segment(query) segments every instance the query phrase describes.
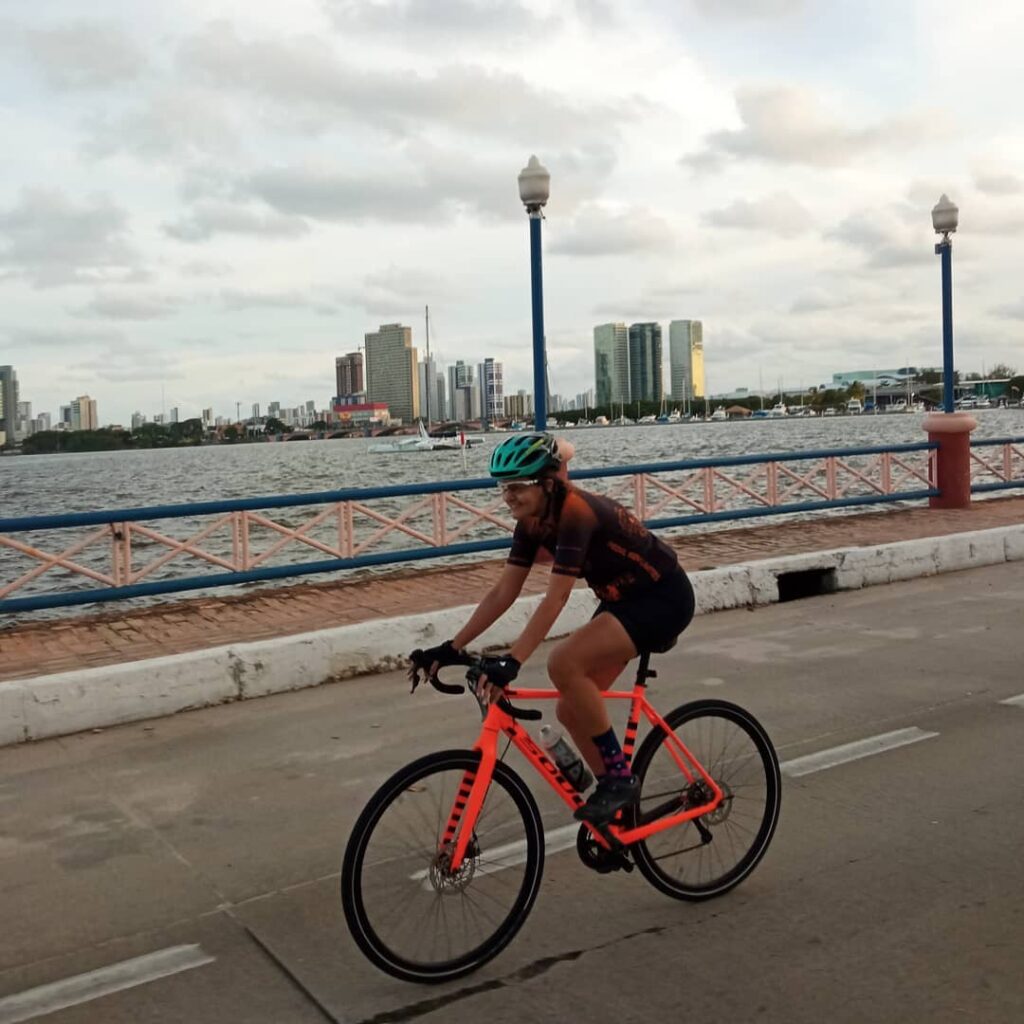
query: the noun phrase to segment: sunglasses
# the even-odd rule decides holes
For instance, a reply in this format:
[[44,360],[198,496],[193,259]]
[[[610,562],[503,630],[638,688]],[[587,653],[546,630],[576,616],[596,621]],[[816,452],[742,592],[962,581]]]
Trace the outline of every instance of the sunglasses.
[[503,495],[521,493],[529,487],[537,485],[542,482],[538,479],[523,479],[510,481],[502,480],[497,481],[497,486]]

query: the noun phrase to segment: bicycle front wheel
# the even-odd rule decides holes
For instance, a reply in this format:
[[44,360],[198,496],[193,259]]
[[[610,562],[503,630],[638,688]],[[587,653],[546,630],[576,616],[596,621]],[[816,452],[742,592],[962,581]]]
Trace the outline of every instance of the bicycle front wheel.
[[[701,900],[724,894],[751,873],[766,851],[777,825],[781,798],[781,777],[776,753],[766,733],[754,717],[740,707],[724,701],[704,700],[677,707],[664,721],[725,794],[722,802],[708,814],[655,834],[631,847],[637,866],[646,879],[666,895],[685,900]],[[634,759],[633,772],[641,781],[640,799],[633,813],[633,822],[641,822],[659,807],[667,814],[711,802],[711,792],[700,778],[689,783],[672,754],[672,743],[665,731],[658,727],[645,738]]]
[[341,876],[342,905],[348,926],[360,950],[378,967],[399,979],[433,984],[461,977],[486,963],[506,946],[527,918],[539,888],[544,858],[543,826],[536,803],[522,779],[502,762],[496,763],[492,780],[472,833],[463,863],[454,873],[447,864],[455,843],[443,840],[455,800],[462,800],[480,764],[480,754],[469,750],[451,750],[425,756],[397,772],[373,796],[355,824],[346,849]]

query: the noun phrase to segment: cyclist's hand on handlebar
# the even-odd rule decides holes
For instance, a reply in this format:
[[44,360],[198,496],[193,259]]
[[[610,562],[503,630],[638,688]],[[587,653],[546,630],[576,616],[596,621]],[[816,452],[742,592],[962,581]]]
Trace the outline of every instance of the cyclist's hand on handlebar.
[[426,671],[429,676],[435,676],[439,669],[446,666],[459,663],[460,654],[453,645],[450,639],[441,644],[427,649],[417,649],[411,652],[408,674],[414,691],[419,682],[421,671]]
[[483,657],[479,659],[479,668],[480,674],[476,684],[476,694],[479,700],[493,703],[502,696],[504,691],[515,679],[521,666],[519,661],[510,655],[499,657]]

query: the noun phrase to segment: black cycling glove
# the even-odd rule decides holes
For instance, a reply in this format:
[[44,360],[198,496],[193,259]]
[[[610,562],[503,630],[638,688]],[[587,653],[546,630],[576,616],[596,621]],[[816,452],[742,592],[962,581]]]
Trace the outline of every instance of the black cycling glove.
[[519,661],[510,655],[499,657],[482,657],[479,661],[479,670],[481,675],[485,675],[488,683],[504,689],[516,679],[521,665]]
[[414,691],[419,682],[420,671],[429,672],[432,665],[436,662],[442,667],[459,663],[461,656],[450,639],[434,647],[426,649],[416,649],[410,653],[410,667],[408,673]]

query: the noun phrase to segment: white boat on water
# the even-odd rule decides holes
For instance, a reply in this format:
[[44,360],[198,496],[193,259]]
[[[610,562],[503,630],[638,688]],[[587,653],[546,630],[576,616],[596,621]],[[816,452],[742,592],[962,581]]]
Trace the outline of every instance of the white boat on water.
[[710,417],[711,421],[723,421],[727,419],[727,415],[724,406],[720,406],[715,409]]
[[863,411],[863,405],[861,401],[855,398],[847,401],[845,412],[851,415],[860,415]]
[[768,414],[769,418],[782,418],[788,416],[788,410],[785,404],[781,402],[781,401],[772,407]]
[[428,451],[461,450],[483,442],[483,438],[467,436],[463,433],[449,437],[431,437],[422,421],[417,421],[418,433],[414,436],[396,438],[371,445],[369,451],[375,454],[390,454],[423,452]]

